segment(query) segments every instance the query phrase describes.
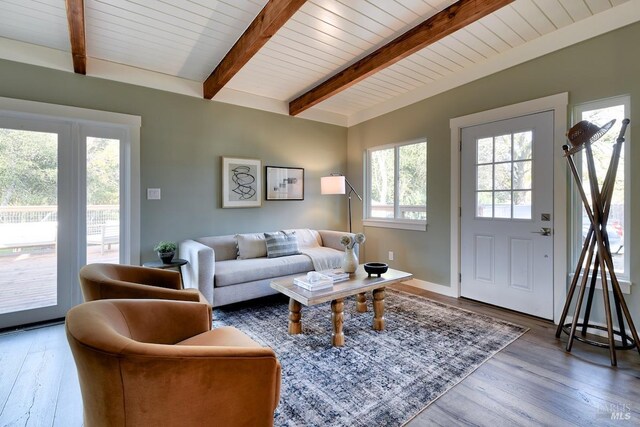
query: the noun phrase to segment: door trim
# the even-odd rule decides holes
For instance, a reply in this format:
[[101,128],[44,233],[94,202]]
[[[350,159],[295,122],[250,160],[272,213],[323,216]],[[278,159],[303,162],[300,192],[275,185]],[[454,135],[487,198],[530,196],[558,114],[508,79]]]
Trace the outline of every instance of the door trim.
[[554,119],[554,145],[557,149],[557,156],[554,156],[553,175],[553,207],[554,222],[553,245],[554,254],[553,267],[553,280],[554,322],[558,322],[566,295],[567,259],[567,176],[566,163],[561,153],[561,145],[565,138],[566,127],[568,118],[568,91],[554,95],[455,118],[450,120],[451,140],[451,227],[450,258],[451,262],[450,279],[452,293],[458,297],[460,296],[460,262],[461,256],[460,247],[461,223],[460,219],[461,193],[460,165],[461,159],[460,153],[461,133],[462,128],[493,122],[546,111],[553,111]]

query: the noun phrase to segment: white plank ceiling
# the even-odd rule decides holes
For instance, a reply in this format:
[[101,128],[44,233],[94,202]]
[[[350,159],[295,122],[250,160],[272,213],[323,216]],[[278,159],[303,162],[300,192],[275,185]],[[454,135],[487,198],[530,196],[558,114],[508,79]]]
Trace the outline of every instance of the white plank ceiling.
[[[284,102],[290,101],[454,2],[450,0],[308,0],[225,87],[239,92]],[[268,1],[261,0],[85,0],[86,35],[88,64],[93,58],[202,83]],[[511,4],[368,78],[312,108],[349,117],[481,64],[512,49],[625,3],[628,0],[517,0]],[[67,52],[70,48],[64,0],[0,0],[0,37]]]

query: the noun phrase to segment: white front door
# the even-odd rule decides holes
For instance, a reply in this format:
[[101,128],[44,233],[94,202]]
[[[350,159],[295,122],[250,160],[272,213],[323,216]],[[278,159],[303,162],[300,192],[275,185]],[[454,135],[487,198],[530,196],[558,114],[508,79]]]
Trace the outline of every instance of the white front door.
[[549,111],[485,124],[462,129],[461,164],[461,296],[548,319],[553,319],[553,154],[561,155],[559,149],[554,154],[553,133],[553,112]]

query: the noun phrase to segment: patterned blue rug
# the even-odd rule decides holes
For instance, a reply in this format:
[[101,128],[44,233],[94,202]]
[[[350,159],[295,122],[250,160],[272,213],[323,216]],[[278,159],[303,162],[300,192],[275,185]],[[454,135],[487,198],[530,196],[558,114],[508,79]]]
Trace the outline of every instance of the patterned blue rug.
[[496,319],[432,301],[425,298],[395,290],[388,290],[385,302],[386,331],[378,332],[371,329],[372,316],[371,295],[368,295],[369,312],[356,313],[354,297],[345,300],[344,319],[345,347],[337,348],[331,346],[331,311],[329,303],[302,308],[303,334],[288,335],[288,307],[286,298],[264,299],[252,304],[214,309],[214,327],[230,325],[238,328],[263,345],[273,348],[282,366],[282,383],[280,403],[275,415],[275,426],[399,426],[407,422],[437,398],[463,379],[496,353],[526,332],[526,328]]

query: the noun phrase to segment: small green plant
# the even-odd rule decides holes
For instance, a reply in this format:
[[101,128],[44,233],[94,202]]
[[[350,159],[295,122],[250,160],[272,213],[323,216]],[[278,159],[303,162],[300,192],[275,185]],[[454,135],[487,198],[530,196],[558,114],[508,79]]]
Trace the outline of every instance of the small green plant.
[[164,253],[173,252],[177,249],[177,245],[173,242],[161,241],[154,248],[154,250],[160,253]]

